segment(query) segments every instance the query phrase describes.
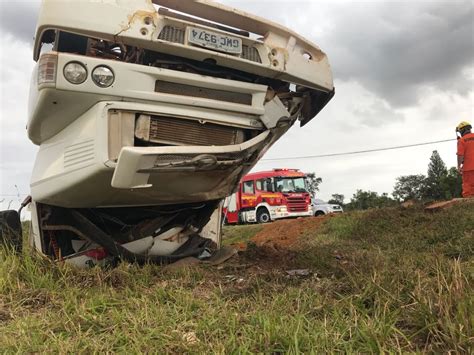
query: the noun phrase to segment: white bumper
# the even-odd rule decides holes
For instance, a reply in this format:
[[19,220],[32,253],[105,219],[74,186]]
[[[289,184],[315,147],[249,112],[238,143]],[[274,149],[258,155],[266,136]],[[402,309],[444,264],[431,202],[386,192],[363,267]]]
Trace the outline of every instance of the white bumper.
[[[265,140],[269,135],[269,131],[265,131],[256,137],[242,144],[226,146],[181,146],[159,147],[125,147],[121,151],[112,180],[112,187],[121,189],[144,188],[153,187],[149,180],[151,175],[171,175],[168,183],[162,184],[168,191],[176,180],[173,173],[192,172],[216,170],[215,176],[219,177],[216,186],[221,178],[220,172],[237,168],[257,150],[261,148]],[[197,180],[193,186],[180,186],[172,195],[192,195],[200,192],[194,189],[200,184]]]
[[273,220],[284,218],[306,217],[312,216],[313,212],[311,208],[308,209],[308,211],[302,212],[290,212],[285,209],[277,208],[273,209],[272,208],[271,215],[271,216]]

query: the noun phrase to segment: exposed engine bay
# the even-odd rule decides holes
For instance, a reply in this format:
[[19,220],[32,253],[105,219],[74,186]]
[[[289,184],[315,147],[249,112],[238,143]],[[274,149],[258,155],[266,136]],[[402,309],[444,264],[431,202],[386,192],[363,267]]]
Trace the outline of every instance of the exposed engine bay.
[[220,201],[211,201],[206,203],[167,207],[136,207],[89,209],[69,209],[40,204],[36,206],[39,214],[40,228],[43,234],[42,239],[44,253],[54,260],[62,260],[77,265],[86,264],[90,267],[96,265],[114,264],[119,260],[124,260],[141,264],[152,263],[166,264],[188,256],[208,257],[217,249],[218,244],[210,238],[205,238],[199,235]]

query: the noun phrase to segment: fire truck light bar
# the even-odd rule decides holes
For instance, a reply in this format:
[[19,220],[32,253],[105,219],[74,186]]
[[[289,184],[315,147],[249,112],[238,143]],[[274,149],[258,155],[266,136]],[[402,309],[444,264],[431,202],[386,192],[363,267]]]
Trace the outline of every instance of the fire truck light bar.
[[281,168],[275,168],[272,170],[276,172],[279,171],[292,171],[296,172],[300,171],[299,169],[295,169]]

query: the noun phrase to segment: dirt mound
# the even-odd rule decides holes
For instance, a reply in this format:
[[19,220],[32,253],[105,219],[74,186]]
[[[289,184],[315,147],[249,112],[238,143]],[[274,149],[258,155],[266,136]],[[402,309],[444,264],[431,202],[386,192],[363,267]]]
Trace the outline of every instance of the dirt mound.
[[454,199],[446,201],[436,201],[432,203],[425,207],[425,211],[432,212],[440,211],[441,210],[452,207],[453,206],[460,203],[472,203],[474,202],[474,198],[454,198]]
[[309,233],[314,233],[329,216],[321,217],[309,217],[294,219],[281,220],[263,225],[261,230],[250,239],[248,243],[241,242],[232,245],[240,251],[232,261],[222,267],[235,268],[244,268],[247,276],[250,274],[265,274],[275,272],[279,273],[282,270],[290,270],[298,267],[298,256],[304,246],[301,237]]
[[298,245],[298,241],[301,236],[310,231],[313,231],[319,228],[322,223],[327,217],[308,217],[304,218],[281,220],[265,225],[263,229],[254,236],[251,240],[254,243],[259,247],[267,247],[278,250],[282,250],[295,249]]

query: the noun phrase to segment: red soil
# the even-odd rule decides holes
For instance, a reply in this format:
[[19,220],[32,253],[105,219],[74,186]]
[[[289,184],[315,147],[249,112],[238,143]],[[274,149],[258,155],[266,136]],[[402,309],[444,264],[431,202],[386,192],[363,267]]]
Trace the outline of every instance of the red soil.
[[306,233],[311,232],[319,228],[322,223],[327,217],[307,217],[304,218],[281,220],[264,225],[264,228],[253,237],[250,240],[259,247],[267,247],[278,250],[285,250],[297,248],[299,238]]

